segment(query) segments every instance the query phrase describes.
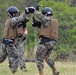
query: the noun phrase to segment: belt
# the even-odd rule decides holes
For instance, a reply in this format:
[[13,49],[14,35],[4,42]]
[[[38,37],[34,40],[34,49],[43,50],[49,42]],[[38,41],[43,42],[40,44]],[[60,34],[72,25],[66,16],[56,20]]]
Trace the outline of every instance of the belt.
[[14,41],[16,39],[5,38],[3,39],[9,40],[9,39]]
[[40,43],[39,44],[45,43],[48,42],[53,41],[58,42],[56,40],[45,37],[40,37]]
[[17,37],[20,38],[23,36],[21,35],[19,36]]

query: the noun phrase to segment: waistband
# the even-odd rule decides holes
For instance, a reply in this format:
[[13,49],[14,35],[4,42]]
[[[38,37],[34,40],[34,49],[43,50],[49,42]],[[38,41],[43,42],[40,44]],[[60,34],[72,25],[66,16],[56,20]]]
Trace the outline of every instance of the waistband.
[[47,42],[53,41],[58,42],[54,39],[53,39],[41,36],[40,39],[39,45],[40,44]]
[[14,41],[16,39],[4,38],[2,39],[8,40],[9,40],[9,39]]

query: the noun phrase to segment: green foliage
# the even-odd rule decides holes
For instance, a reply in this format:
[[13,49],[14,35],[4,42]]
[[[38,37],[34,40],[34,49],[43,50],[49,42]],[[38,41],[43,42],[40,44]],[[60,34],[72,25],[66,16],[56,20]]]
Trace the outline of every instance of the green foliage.
[[[50,7],[54,10],[53,11],[54,17],[58,19],[59,25],[59,36],[57,48],[58,51],[56,51],[60,54],[65,52],[67,53],[72,52],[73,49],[76,49],[76,44],[75,46],[76,42],[75,43],[76,39],[76,7],[73,7],[69,6],[69,0],[63,0],[61,1],[57,0],[59,1],[53,0],[40,0],[39,5],[44,5],[44,7]],[[33,2],[32,4],[33,0],[30,1],[30,0],[29,1],[29,2],[26,0],[14,0],[16,1],[10,0],[0,0],[0,36],[1,34],[0,38],[0,42],[3,37],[3,32],[4,24],[7,18],[7,14],[6,12],[8,7],[12,5],[13,6],[17,6],[19,8],[20,12],[24,12],[23,4],[25,6],[31,6],[35,4],[38,0],[34,0],[34,4]],[[31,15],[29,23],[27,23],[28,33],[26,43],[25,41],[25,46],[27,46],[27,50],[30,51],[35,51],[33,50],[36,45],[37,47],[38,42],[38,38],[37,33],[38,33],[38,29],[33,28],[31,24],[32,18],[33,15]],[[41,9],[42,11],[43,7],[40,7],[40,12],[42,12]]]
[[75,39],[76,41],[76,14],[75,16],[76,12],[76,7],[70,7],[67,3],[67,1],[63,2],[64,1],[60,2],[61,1],[56,2],[55,0],[49,0],[47,3],[47,0],[44,0],[40,1],[40,4],[43,4],[45,8],[46,7],[51,7],[53,9],[54,17],[58,19],[59,25],[59,36],[57,48],[59,50],[57,51],[59,54],[64,53],[66,52],[67,54],[73,50],[76,46],[73,46],[76,44]]

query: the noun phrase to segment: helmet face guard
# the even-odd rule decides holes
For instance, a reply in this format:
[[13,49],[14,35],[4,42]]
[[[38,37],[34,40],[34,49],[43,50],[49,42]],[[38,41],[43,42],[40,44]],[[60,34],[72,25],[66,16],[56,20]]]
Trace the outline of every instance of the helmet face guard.
[[51,8],[50,7],[46,7],[42,10],[42,14],[47,16],[51,15],[52,17],[53,13],[53,12]]
[[19,11],[17,7],[13,6],[12,6],[7,9],[7,13],[10,17],[14,17],[14,14],[18,13]]

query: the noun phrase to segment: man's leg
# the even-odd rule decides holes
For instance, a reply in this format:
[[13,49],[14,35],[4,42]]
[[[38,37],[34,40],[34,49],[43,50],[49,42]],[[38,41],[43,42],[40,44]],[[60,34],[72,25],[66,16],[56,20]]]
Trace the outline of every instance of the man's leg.
[[25,61],[24,54],[25,51],[24,50],[23,43],[22,43],[18,46],[17,50],[18,48],[19,55],[18,53],[19,57],[19,61],[20,69],[24,71],[28,71],[26,69]]
[[4,62],[7,57],[6,46],[5,44],[1,44],[0,55],[0,63]]
[[52,41],[45,43],[46,48],[48,49],[46,55],[45,60],[47,63],[51,68],[53,72],[53,75],[59,75],[59,73],[56,69],[55,64],[53,60],[49,58],[52,51],[56,44],[56,42],[55,41]]
[[47,52],[45,60],[46,62],[51,68],[53,72],[53,75],[59,75],[59,73],[56,68],[55,65],[54,61],[51,59],[49,57],[52,51],[53,50],[48,50],[48,52]]
[[44,75],[43,68],[44,70],[44,59],[47,51],[44,45],[42,44],[40,44],[37,49],[36,54],[36,58],[35,56],[36,60],[37,67],[39,71],[39,73],[40,75]]
[[7,49],[8,57],[9,67],[12,73],[15,73],[17,70],[19,61],[18,58],[18,54],[17,50],[15,46],[9,47],[9,46],[5,49]]

